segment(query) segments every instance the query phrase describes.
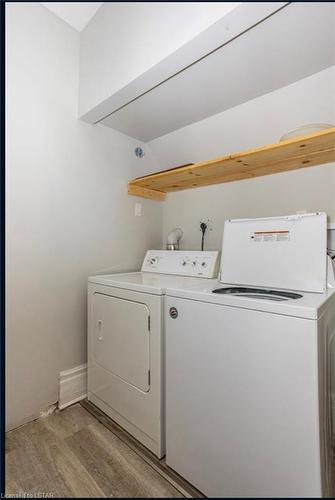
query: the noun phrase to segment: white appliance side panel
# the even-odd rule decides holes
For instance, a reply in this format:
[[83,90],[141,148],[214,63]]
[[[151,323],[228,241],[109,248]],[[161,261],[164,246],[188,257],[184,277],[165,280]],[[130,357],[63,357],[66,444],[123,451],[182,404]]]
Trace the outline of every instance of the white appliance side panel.
[[322,460],[323,481],[325,485],[325,496],[334,497],[333,489],[334,479],[333,454],[333,448],[332,446],[334,433],[333,420],[335,415],[332,415],[332,399],[335,388],[334,360],[335,350],[335,293],[328,301],[325,311],[318,323],[319,355],[320,377],[320,417],[323,423],[323,430],[320,434],[323,452],[321,456]]
[[[316,321],[240,309],[166,296],[166,394],[167,464],[209,497],[318,497],[322,495],[320,464],[317,327]],[[179,312],[176,319],[170,318],[169,311],[172,306]]]
[[225,221],[221,265],[221,281],[225,283],[297,290],[316,292],[323,292],[326,288],[326,267],[327,221],[324,213],[259,219],[231,220]]
[[119,378],[143,391],[149,391],[149,383],[148,374],[150,369],[149,348],[149,311],[145,304],[132,301],[99,293],[95,293],[93,297],[93,320],[95,336],[93,340],[93,346],[95,363]]

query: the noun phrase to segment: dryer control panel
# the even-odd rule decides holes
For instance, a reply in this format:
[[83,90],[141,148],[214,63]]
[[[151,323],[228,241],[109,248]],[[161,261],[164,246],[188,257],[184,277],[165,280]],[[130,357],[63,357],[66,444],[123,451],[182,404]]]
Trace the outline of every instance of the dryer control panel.
[[211,278],[217,278],[219,267],[219,256],[220,252],[216,251],[182,251],[152,250],[148,250],[143,262],[141,271],[163,274],[177,275],[198,277]]

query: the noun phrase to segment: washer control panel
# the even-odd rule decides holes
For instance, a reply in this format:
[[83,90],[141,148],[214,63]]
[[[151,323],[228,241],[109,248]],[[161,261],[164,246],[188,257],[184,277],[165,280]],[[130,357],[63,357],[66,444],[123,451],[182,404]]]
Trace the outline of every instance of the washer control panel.
[[179,275],[209,278],[217,278],[219,267],[219,256],[220,252],[216,251],[182,251],[152,250],[148,250],[144,259],[141,271],[144,272],[150,272],[164,274]]

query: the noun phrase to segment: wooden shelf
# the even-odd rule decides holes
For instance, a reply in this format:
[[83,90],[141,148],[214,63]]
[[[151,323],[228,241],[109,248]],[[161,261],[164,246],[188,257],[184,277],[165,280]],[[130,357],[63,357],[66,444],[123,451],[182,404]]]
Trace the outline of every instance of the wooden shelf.
[[335,127],[316,133],[253,149],[198,163],[186,165],[131,180],[128,184],[128,194],[163,201],[167,193],[192,188],[246,179],[329,163],[335,161]]

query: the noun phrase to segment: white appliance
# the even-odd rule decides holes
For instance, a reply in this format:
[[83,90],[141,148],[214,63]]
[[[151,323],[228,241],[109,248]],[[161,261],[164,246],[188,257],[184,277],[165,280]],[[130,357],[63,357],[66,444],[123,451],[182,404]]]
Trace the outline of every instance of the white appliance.
[[159,457],[163,456],[165,452],[164,438],[163,383],[163,306],[166,286],[177,287],[185,283],[194,283],[199,281],[199,277],[206,278],[217,276],[219,252],[169,251],[149,250],[146,255],[140,272],[89,277],[88,282],[88,399],[118,423]]
[[[166,463],[209,497],[315,497],[331,495],[331,463],[330,346],[335,336],[335,289],[326,288],[326,215],[319,213],[280,218],[230,221],[225,222],[220,280],[184,286],[179,289],[166,290]],[[332,281],[328,265],[328,281]],[[269,291],[272,283],[276,288]],[[300,289],[294,289],[300,283]]]

